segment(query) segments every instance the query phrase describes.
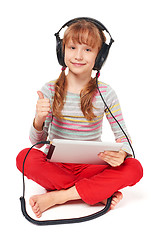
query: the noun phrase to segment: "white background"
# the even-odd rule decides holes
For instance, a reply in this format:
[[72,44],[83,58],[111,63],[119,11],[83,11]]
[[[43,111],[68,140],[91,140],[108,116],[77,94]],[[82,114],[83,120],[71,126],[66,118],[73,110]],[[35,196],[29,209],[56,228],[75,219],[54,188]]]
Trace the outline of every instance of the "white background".
[[[0,4],[0,94],[1,158],[0,179],[1,193],[0,202],[1,236],[5,239],[13,238],[18,239],[55,239],[103,239],[142,239],[151,238],[155,240],[160,239],[160,235],[158,230],[160,209],[159,202],[159,185],[160,181],[159,172],[160,165],[159,148],[159,105],[160,101],[159,92],[159,81],[160,77],[159,68],[160,57],[159,6],[158,0],[136,0],[132,1],[122,0],[77,1],[25,0],[3,0]],[[15,162],[16,156],[21,149],[31,146],[28,136],[29,128],[34,116],[37,95],[36,91],[40,89],[44,83],[57,78],[61,68],[57,62],[55,48],[55,39],[54,35],[65,22],[75,17],[93,17],[100,21],[107,27],[115,41],[111,49],[109,57],[101,73],[100,80],[110,84],[115,90],[120,100],[125,121],[132,138],[136,156],[141,162],[144,168],[144,177],[136,186],[122,190],[124,198],[114,210],[95,220],[81,224],[39,227],[27,222],[21,213],[19,198],[22,193],[22,182],[21,175],[16,168]],[[77,211],[90,211],[90,207],[82,204],[67,204],[63,207],[58,207],[50,211],[51,218],[55,217],[55,211],[61,219],[68,214],[77,216]],[[43,190],[29,180],[26,187],[34,194]],[[102,137],[107,140],[111,137],[109,127],[105,123],[107,132]]]

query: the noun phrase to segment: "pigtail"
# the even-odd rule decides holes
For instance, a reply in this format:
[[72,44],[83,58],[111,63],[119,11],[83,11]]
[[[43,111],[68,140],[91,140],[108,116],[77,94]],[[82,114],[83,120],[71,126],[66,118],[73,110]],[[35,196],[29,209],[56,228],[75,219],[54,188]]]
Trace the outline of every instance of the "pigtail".
[[95,95],[97,91],[96,80],[96,78],[91,78],[91,79],[88,83],[84,89],[83,88],[80,94],[81,100],[81,109],[86,119],[90,121],[97,116],[93,113],[93,108],[94,108],[93,104],[93,100]]
[[61,118],[62,116],[61,112],[63,108],[66,97],[67,87],[65,71],[65,68],[62,68],[62,71],[60,75],[55,84],[55,91],[53,105],[53,115],[57,117],[57,118]]

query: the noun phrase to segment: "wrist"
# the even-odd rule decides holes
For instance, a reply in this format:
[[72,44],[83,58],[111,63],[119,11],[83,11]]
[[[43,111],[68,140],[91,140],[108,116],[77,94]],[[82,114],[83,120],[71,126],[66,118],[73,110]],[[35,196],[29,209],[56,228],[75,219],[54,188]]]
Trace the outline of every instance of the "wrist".
[[128,155],[126,151],[125,153],[125,151],[121,149],[120,152],[123,154],[124,158],[124,160],[127,156]]
[[34,128],[38,131],[42,131],[43,129],[44,122],[42,121],[40,121],[35,117],[33,121],[33,124]]

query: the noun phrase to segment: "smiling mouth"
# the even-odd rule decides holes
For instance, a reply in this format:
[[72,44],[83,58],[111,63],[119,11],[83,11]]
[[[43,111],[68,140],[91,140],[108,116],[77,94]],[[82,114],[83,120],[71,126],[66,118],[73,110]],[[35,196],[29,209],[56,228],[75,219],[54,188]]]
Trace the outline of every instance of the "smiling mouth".
[[79,67],[86,65],[85,63],[76,63],[72,62],[73,65]]

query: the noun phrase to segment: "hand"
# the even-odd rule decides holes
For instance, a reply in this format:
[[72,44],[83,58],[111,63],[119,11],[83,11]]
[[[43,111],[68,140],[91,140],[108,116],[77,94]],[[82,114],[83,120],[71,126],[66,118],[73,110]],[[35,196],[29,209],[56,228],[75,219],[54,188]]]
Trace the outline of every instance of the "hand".
[[44,98],[44,96],[42,92],[41,91],[37,91],[37,95],[38,93],[39,98],[36,105],[36,116],[34,120],[34,127],[38,130],[42,130],[43,123],[45,122],[46,118],[49,113],[51,105],[50,104],[50,100],[46,98]]
[[105,151],[98,154],[99,157],[113,167],[115,167],[119,166],[123,163],[125,158],[126,158],[127,154],[125,151],[121,150],[119,152],[109,151]]

